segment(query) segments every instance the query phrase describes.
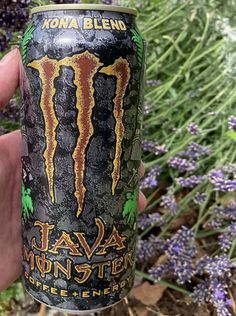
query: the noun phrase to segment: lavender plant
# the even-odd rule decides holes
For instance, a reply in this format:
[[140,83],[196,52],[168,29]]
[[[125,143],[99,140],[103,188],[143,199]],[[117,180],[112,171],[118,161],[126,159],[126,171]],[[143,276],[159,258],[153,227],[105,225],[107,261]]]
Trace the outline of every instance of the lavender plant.
[[[150,250],[146,256],[138,247],[137,257],[142,253],[142,261],[139,260],[137,274],[155,282],[162,282],[174,290],[185,293],[191,288],[193,302],[212,304],[218,316],[233,315],[232,307],[234,303],[231,293],[232,280],[235,276],[236,246],[236,206],[236,174],[235,164],[236,118],[234,114],[234,105],[236,98],[234,72],[236,65],[235,45],[236,33],[231,15],[232,1],[167,1],[162,0],[152,4],[148,1],[139,2],[138,6],[141,12],[140,18],[143,33],[148,44],[147,86],[146,84],[145,102],[144,137],[149,140],[143,142],[143,158],[146,164],[146,175],[141,183],[152,183],[148,189],[142,186],[148,195],[149,204],[144,215],[140,217],[140,243]],[[164,255],[166,259],[165,263],[152,265],[150,257]],[[157,212],[160,216],[154,227],[152,222],[148,227],[149,216]],[[161,172],[156,174],[155,183],[150,180],[150,173],[157,165]],[[153,231],[159,242],[155,248],[149,238]],[[154,147],[164,144],[167,150],[163,152],[155,151]],[[178,221],[182,223],[189,213],[191,220],[179,226]],[[207,241],[214,237],[214,247]],[[126,4],[135,4],[131,1],[122,1]]]

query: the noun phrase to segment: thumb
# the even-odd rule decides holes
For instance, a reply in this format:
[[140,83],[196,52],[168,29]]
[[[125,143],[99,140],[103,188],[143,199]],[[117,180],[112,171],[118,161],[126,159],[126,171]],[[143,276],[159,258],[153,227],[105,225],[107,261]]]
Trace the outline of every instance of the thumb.
[[3,57],[4,58],[0,60],[0,85],[1,89],[0,90],[0,109],[5,106],[12,97],[15,91],[18,86],[19,80],[19,70],[20,54],[18,49],[16,48]]

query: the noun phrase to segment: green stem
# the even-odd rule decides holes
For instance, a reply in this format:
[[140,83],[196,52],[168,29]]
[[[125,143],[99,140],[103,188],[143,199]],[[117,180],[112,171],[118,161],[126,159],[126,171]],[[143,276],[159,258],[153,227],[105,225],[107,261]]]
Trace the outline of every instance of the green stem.
[[236,237],[233,241],[233,242],[229,251],[228,256],[231,258],[233,254],[236,247]]
[[194,235],[196,236],[199,229],[201,222],[202,224],[202,219],[203,215],[205,215],[206,215],[207,211],[205,214],[204,213],[205,210],[208,204],[210,198],[210,194],[211,188],[208,187],[210,186],[208,186],[206,194],[207,194],[207,198],[206,200],[201,206],[199,211],[197,223],[192,227],[192,230],[194,230]]
[[163,16],[165,17],[159,19],[148,28],[141,33],[145,34],[157,27],[161,24],[168,20],[169,19],[174,15],[180,11],[188,5],[190,4],[186,3],[180,6],[180,7],[173,11],[169,14],[167,16]]
[[207,231],[199,231],[195,237],[197,239],[201,239],[203,238],[212,236],[217,235],[217,234],[226,232],[227,228],[227,227],[224,228],[216,229],[212,231],[213,230]]
[[[167,58],[174,49],[173,45],[169,47],[155,62],[148,67],[146,72],[147,74],[148,75],[156,66]],[[177,46],[179,42],[184,39],[185,35],[186,35],[186,31],[185,30],[181,32],[177,38],[175,42],[172,38],[172,42],[173,40]]]
[[221,79],[225,76],[225,73],[224,72],[222,73],[209,83],[207,85],[203,85],[205,86],[199,90],[202,92],[203,92],[207,90],[212,86],[214,85]]
[[147,200],[149,204],[150,202],[156,195],[159,190],[159,188],[158,188],[152,192],[148,197]]
[[187,295],[192,295],[190,294],[192,293],[187,290],[174,284],[167,281],[162,280],[158,282],[155,281],[149,274],[142,272],[138,270],[136,270],[135,273],[136,275],[140,276],[149,281],[151,281],[158,284],[165,286],[172,289],[176,291]]

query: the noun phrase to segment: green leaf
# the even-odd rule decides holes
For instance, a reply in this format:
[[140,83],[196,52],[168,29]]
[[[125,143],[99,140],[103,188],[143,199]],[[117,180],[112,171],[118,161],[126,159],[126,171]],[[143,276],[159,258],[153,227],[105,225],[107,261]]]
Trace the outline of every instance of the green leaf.
[[134,192],[127,192],[126,195],[126,199],[125,203],[123,207],[123,217],[126,218],[127,223],[133,225],[136,219],[137,210],[138,206],[138,190]]
[[27,29],[24,36],[21,44],[22,60],[25,65],[27,51],[28,45],[28,44],[33,37],[33,33],[35,29],[34,25],[30,24]]
[[22,211],[24,222],[27,222],[32,214],[34,213],[33,201],[32,200],[31,194],[31,190],[30,188],[26,188],[23,182],[22,183]]
[[138,57],[137,55],[138,62],[141,67],[142,63],[144,49],[144,45],[143,40],[139,33],[136,29],[131,29],[132,35],[133,33],[132,39],[135,43],[137,47],[137,53]]
[[229,131],[225,133],[225,135],[226,137],[235,141],[236,141],[236,132],[233,131]]

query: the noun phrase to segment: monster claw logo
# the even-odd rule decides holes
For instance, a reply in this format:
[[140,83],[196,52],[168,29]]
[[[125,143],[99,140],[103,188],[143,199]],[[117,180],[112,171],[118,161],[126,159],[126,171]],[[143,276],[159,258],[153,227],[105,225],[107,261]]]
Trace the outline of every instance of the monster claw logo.
[[42,110],[45,123],[45,131],[46,147],[43,155],[45,160],[46,170],[47,178],[48,176],[49,191],[53,204],[55,200],[54,193],[54,157],[57,144],[56,137],[56,129],[58,125],[58,121],[54,111],[54,107],[53,98],[57,90],[54,87],[54,80],[59,74],[59,66],[57,60],[51,60],[46,56],[40,60],[35,60],[27,65],[38,70],[42,81],[44,89],[42,91],[41,100],[40,105]]
[[75,182],[76,191],[75,192],[75,196],[77,199],[78,204],[77,217],[81,214],[83,206],[84,197],[86,189],[83,184],[83,181],[85,169],[85,152],[88,144],[92,136],[94,131],[93,126],[91,120],[92,115],[92,111],[95,105],[95,101],[93,95],[94,94],[93,81],[92,79],[97,72],[98,68],[102,65],[97,57],[93,55],[86,51],[80,55],[75,55],[72,57],[68,57],[62,60],[60,64],[71,66],[76,69],[74,83],[77,88],[76,96],[77,98],[77,102],[76,106],[78,110],[77,123],[80,135],[77,141],[76,147],[72,156],[74,160]]
[[94,90],[94,78],[95,74],[100,73],[110,76],[116,77],[116,93],[113,101],[114,105],[113,114],[116,122],[115,129],[116,140],[115,149],[115,154],[113,162],[112,181],[111,191],[114,196],[115,190],[120,179],[121,160],[122,150],[122,143],[124,135],[123,115],[124,113],[124,99],[130,79],[130,69],[128,61],[120,57],[111,65],[104,67],[99,58],[87,51],[85,52],[68,57],[61,60],[50,59],[47,55],[40,59],[32,61],[28,66],[38,71],[42,84],[42,91],[40,105],[44,117],[46,146],[43,156],[45,161],[45,167],[48,180],[49,192],[53,203],[55,202],[54,185],[54,172],[55,174],[54,159],[57,145],[56,132],[59,123],[55,112],[53,99],[56,93],[54,85],[54,81],[60,74],[60,67],[63,66],[71,67],[74,72],[74,84],[76,87],[76,107],[78,111],[77,118],[77,123],[79,135],[72,157],[74,161],[75,187],[75,196],[77,200],[78,207],[75,215],[79,217],[83,209],[84,199],[86,191],[84,184],[86,153],[89,143],[94,132],[92,121],[92,112],[95,105]]
[[116,124],[115,128],[116,138],[115,158],[113,162],[112,183],[112,193],[114,196],[116,187],[120,178],[121,159],[122,150],[122,146],[121,146],[124,135],[124,126],[122,121],[124,112],[123,106],[125,93],[130,79],[130,70],[128,62],[124,59],[120,57],[120,58],[116,60],[114,64],[110,66],[102,68],[100,71],[101,72],[108,75],[112,75],[117,77],[117,82],[116,95],[114,99],[114,116],[116,120]]

